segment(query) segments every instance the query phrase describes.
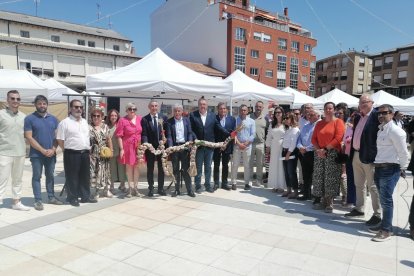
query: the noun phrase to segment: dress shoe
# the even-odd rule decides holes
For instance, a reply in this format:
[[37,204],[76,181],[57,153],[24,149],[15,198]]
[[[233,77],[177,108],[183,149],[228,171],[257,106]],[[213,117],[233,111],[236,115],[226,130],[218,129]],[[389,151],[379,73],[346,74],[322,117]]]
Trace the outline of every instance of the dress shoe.
[[166,196],[166,192],[163,190],[158,190],[158,194],[161,196]]
[[351,210],[351,212],[345,214],[344,216],[347,217],[352,217],[350,218],[357,217],[363,217],[365,216],[364,212],[361,212],[355,209]]
[[221,188],[228,191],[232,189],[226,184],[222,184],[222,187]]
[[244,188],[244,190],[250,190],[251,188],[252,187],[248,184],[246,184]]
[[181,195],[180,191],[175,191],[171,193],[171,197],[177,197],[175,196]]
[[233,190],[237,190],[237,188],[236,184],[232,184],[231,190],[232,189]]
[[216,191],[219,187],[218,183],[217,185],[216,183],[213,188],[214,191]]
[[194,191],[193,193],[192,191],[188,193],[188,196],[192,197],[196,197],[196,194],[195,196]]
[[313,203],[311,204],[315,205],[320,203],[321,202],[321,198],[319,197],[315,197]]
[[148,193],[148,197],[153,197],[154,195],[153,190],[149,190]]
[[201,194],[203,190],[201,187],[199,188],[197,188],[196,191],[197,194]]
[[311,199],[307,196],[303,195],[300,196],[299,197],[298,195],[297,200],[301,201],[305,201]]
[[94,198],[86,198],[88,199],[83,199],[79,202],[84,203],[97,203],[98,201]]
[[214,190],[210,187],[206,187],[206,189],[205,190],[210,193],[214,193]]
[[71,200],[70,199],[69,204],[75,207],[79,207],[80,205],[78,200]]
[[379,225],[382,221],[383,220],[379,217],[375,215],[373,215],[365,224],[368,226],[374,226]]

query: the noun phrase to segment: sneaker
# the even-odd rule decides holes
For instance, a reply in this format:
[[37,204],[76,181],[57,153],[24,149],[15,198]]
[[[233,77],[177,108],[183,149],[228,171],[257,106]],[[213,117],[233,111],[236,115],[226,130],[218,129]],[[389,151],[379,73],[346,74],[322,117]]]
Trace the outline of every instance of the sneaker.
[[204,191],[203,190],[200,186],[200,188],[197,188],[195,192],[198,194],[200,194]]
[[251,188],[252,187],[248,184],[246,184],[244,188],[244,190],[250,190]]
[[391,233],[384,230],[380,230],[371,240],[373,241],[380,242],[386,241],[391,239]]
[[368,229],[369,232],[374,233],[376,234],[382,230],[381,226],[379,224],[378,226],[370,227]]
[[51,197],[48,201],[48,204],[61,205],[63,205],[63,202],[54,197],[52,199]]
[[43,205],[41,201],[36,201],[34,204],[34,209],[40,211],[42,211],[44,209]]
[[13,210],[28,211],[31,209],[20,202],[22,201],[20,201],[17,203],[12,205],[12,208]]
[[233,190],[237,190],[237,188],[236,184],[232,184],[231,190],[232,189]]
[[364,212],[361,212],[355,209],[352,209],[351,212],[345,214],[344,216],[347,217],[363,217],[365,215]]
[[381,223],[382,219],[379,217],[375,215],[374,215],[366,222],[366,226],[375,226]]

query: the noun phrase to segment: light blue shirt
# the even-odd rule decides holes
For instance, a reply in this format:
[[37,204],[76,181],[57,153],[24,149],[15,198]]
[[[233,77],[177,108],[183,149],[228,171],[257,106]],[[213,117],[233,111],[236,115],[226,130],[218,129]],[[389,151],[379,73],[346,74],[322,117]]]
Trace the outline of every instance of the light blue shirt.
[[175,117],[176,138],[176,142],[179,143],[184,143],[185,141],[184,132],[184,128],[183,119],[177,120]]
[[304,125],[300,133],[299,137],[297,141],[297,148],[305,148],[307,152],[308,151],[313,151],[314,149],[314,147],[311,140],[312,140],[312,136],[316,123],[311,123],[309,122],[308,124]]
[[236,129],[242,123],[244,127],[237,133],[237,137],[240,142],[243,143],[249,140],[250,144],[253,143],[255,136],[256,131],[255,128],[255,121],[249,117],[246,117],[243,121],[240,117],[236,117]]

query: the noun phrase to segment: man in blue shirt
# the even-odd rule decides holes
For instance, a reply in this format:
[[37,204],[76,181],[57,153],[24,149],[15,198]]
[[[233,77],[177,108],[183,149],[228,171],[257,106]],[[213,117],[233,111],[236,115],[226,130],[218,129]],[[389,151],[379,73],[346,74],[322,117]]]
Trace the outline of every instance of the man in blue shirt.
[[46,188],[49,200],[48,203],[51,204],[62,205],[63,203],[55,197],[54,190],[54,174],[56,159],[56,150],[57,146],[56,135],[56,130],[58,126],[58,120],[52,115],[47,112],[48,102],[47,98],[42,95],[37,95],[34,101],[34,104],[36,108],[35,112],[25,118],[24,125],[24,131],[25,137],[30,144],[30,152],[29,156],[32,164],[32,170],[33,174],[32,179],[32,185],[35,201],[34,208],[39,211],[43,210],[41,191],[41,185],[40,181],[43,167],[45,168]]
[[235,143],[233,153],[233,163],[231,176],[232,184],[232,189],[236,191],[236,187],[238,167],[240,163],[240,158],[243,157],[244,172],[245,190],[250,190],[251,186],[249,185],[250,179],[250,167],[249,165],[251,156],[252,148],[252,144],[254,140],[256,132],[255,126],[255,122],[252,118],[248,117],[248,107],[244,104],[240,106],[239,113],[239,117],[236,118],[236,125],[237,135],[235,138]]

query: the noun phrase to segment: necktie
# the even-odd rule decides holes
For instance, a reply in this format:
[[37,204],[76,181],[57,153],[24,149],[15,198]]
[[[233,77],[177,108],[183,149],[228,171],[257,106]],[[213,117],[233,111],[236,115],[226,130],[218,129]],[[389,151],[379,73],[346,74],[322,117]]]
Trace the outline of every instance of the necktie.
[[159,134],[157,122],[156,117],[157,116],[153,116],[153,120],[154,130],[156,133],[157,137],[157,141],[159,141]]

